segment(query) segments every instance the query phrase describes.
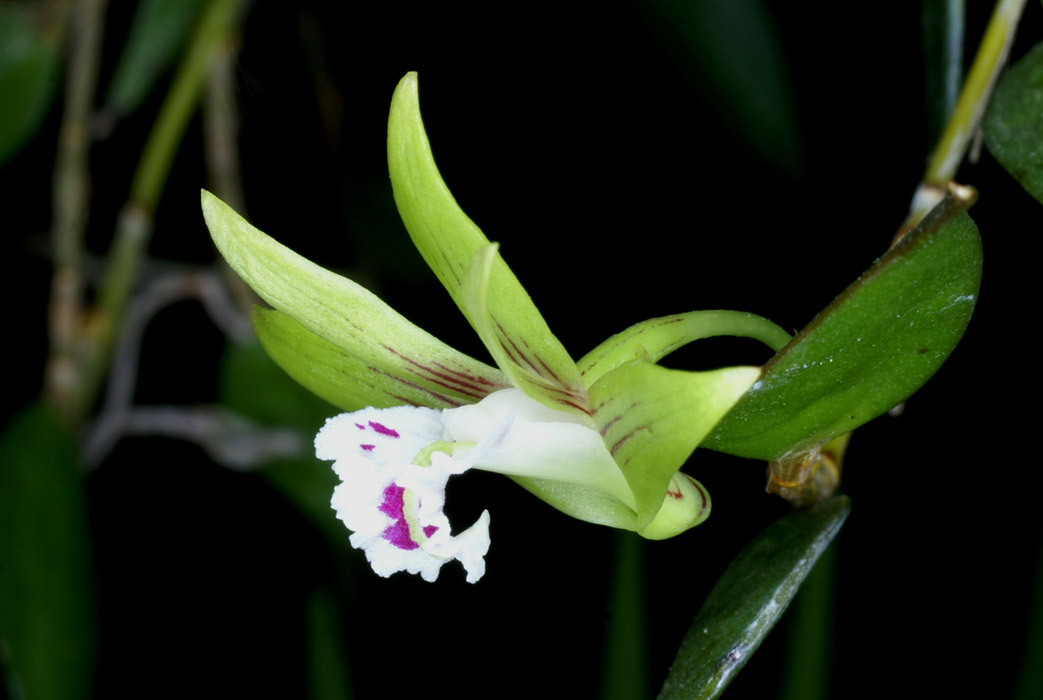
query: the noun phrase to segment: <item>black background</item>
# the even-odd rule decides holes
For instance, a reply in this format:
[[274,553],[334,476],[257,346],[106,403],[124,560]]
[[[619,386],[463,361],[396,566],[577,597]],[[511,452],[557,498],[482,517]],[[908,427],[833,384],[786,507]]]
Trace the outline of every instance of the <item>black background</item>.
[[[577,357],[611,334],[648,317],[704,308],[747,309],[797,330],[886,249],[925,165],[927,141],[918,3],[884,5],[774,3],[799,113],[801,172],[789,176],[764,163],[728,128],[637,3],[495,5],[257,2],[245,18],[238,70],[243,175],[248,219],[304,255],[365,282],[408,318],[459,348],[483,357],[479,343],[413,249],[392,208],[385,153],[387,107],[394,87],[405,71],[418,70],[423,117],[442,173],[460,204],[500,249],[564,345]],[[189,443],[139,438],[125,441],[88,481],[101,617],[98,698],[151,696],[154,690],[211,695],[302,696],[305,680],[304,596],[337,580],[352,681],[358,697],[407,696],[434,691],[461,698],[509,694],[594,697],[600,678],[614,533],[570,520],[493,474],[468,474],[450,487],[457,523],[491,510],[493,543],[484,580],[472,587],[452,565],[434,586],[401,574],[387,581],[371,575],[359,553],[334,558],[305,520],[258,476],[226,472]],[[1026,320],[1032,318],[1028,281],[1036,266],[1023,241],[1038,229],[1043,210],[986,154],[959,174],[982,193],[972,213],[984,237],[985,271],[978,307],[961,347],[895,419],[885,416],[855,432],[843,477],[854,511],[838,540],[833,697],[1009,696],[1019,666],[1040,531],[1028,393],[1036,380]],[[715,510],[706,524],[671,541],[646,544],[651,693],[657,690],[691,618],[731,557],[788,506],[764,492],[763,464],[700,451],[686,467],[712,492]],[[38,246],[47,225],[57,112],[37,137],[0,175],[21,254],[3,286],[18,333],[7,413],[36,395],[42,372],[49,267]],[[195,305],[181,303],[160,315],[146,337],[137,399],[144,403],[202,403],[214,401],[222,339]],[[191,124],[158,210],[152,255],[207,264],[215,257],[198,208],[198,189],[206,183],[199,119]],[[90,247],[103,253],[160,100],[157,96],[93,149]],[[724,697],[771,697],[778,688],[786,642],[780,626]],[[666,363],[692,369],[768,359],[755,346],[707,343]],[[111,3],[103,70],[111,71],[131,16],[126,6]],[[1014,56],[1040,39],[1040,6],[1030,2]],[[969,3],[968,45],[975,46],[987,18],[986,3]]]

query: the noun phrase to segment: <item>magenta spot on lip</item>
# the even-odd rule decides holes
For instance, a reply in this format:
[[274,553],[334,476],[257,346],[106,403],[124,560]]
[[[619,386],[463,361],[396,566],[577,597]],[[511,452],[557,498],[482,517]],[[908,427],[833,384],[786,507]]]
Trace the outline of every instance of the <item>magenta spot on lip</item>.
[[[378,510],[396,520],[393,524],[384,530],[382,534],[383,538],[399,549],[408,550],[417,549],[420,545],[411,538],[409,527],[404,515],[404,495],[405,489],[392,483],[383,492],[384,499]],[[426,534],[429,526],[424,528]]]
[[428,525],[423,528],[423,533],[424,531],[425,536],[430,537],[439,529],[438,526]]
[[387,427],[380,423],[369,420],[368,425],[378,433],[384,435],[395,438],[399,438],[399,433],[393,429]]
[[355,425],[358,429],[363,430],[365,430],[365,426],[361,424],[357,423],[355,423]]
[[375,445],[371,444],[360,444],[360,448],[364,451],[369,452],[373,451],[375,449]]

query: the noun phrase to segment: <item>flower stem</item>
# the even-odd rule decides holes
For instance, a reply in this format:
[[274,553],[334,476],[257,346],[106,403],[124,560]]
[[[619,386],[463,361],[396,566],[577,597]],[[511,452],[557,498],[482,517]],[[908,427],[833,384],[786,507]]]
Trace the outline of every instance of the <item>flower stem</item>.
[[932,155],[923,178],[914,194],[909,213],[895,237],[895,243],[945,197],[947,184],[954,178],[981,120],[999,73],[1006,61],[1026,0],[998,0],[956,105],[939,142]]

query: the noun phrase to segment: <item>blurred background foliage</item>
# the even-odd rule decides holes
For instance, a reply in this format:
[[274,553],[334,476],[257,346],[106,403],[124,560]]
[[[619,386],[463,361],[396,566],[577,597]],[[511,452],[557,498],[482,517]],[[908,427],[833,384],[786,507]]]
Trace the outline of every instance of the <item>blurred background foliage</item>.
[[[498,477],[476,472],[454,482],[450,518],[468,523],[488,507],[494,540],[484,580],[469,587],[451,566],[434,586],[411,577],[375,578],[327,506],[334,475],[310,456],[310,439],[331,409],[296,387],[250,342],[240,323],[245,292],[219,270],[199,211],[199,188],[214,189],[259,227],[304,255],[364,283],[407,317],[468,353],[484,351],[410,244],[392,203],[385,153],[387,109],[394,86],[407,70],[419,71],[425,121],[443,176],[466,211],[495,241],[563,343],[578,356],[609,335],[645,318],[695,309],[741,308],[797,330],[886,249],[905,212],[939,128],[936,36],[921,37],[925,11],[944,3],[902,3],[869,12],[861,6],[711,0],[513,5],[413,3],[57,1],[0,3],[0,194],[4,202],[7,384],[0,461],[0,625],[46,661],[23,667],[7,646],[6,696],[134,698],[159,682],[166,692],[331,698],[418,694],[440,686],[459,699],[500,694],[637,697],[655,694],[695,613],[735,553],[789,507],[764,491],[764,464],[699,450],[687,467],[714,496],[710,521],[674,540],[646,544],[566,518]],[[894,694],[1010,697],[1022,666],[1040,531],[1028,430],[1031,363],[1009,322],[1025,314],[1032,261],[1021,241],[1039,222],[1038,206],[985,151],[957,177],[982,193],[972,213],[985,241],[986,269],[977,312],[960,348],[899,416],[881,418],[856,432],[846,459],[844,489],[856,504],[829,560],[837,580],[815,585],[834,606],[825,628],[833,639],[823,697]],[[45,381],[55,397],[54,272],[71,259],[87,302],[79,319],[119,378],[56,419],[35,405]],[[772,697],[796,677],[784,619],[725,697]],[[694,344],[665,363],[691,369],[768,360],[757,344],[720,339]],[[1029,3],[1011,57],[1023,56],[1041,35],[1043,8]],[[966,66],[988,18],[988,2],[966,7]],[[41,584],[24,590],[11,583],[24,558]],[[79,229],[71,253],[52,231]],[[81,161],[67,154],[79,138]]]

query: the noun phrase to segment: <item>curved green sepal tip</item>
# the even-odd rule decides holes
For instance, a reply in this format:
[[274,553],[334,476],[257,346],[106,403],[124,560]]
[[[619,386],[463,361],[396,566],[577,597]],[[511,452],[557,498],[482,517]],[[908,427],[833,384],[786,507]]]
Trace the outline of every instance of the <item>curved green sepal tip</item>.
[[904,401],[935,373],[957,344],[967,326],[977,298],[982,268],[981,242],[974,222],[963,212],[973,201],[973,191],[962,187],[959,198],[951,195],[834,301],[765,366],[763,375],[701,445],[738,456],[771,460],[824,443],[855,428]]
[[[492,391],[509,386],[501,372],[457,351],[411,323],[370,292],[352,281],[314,264],[253,227],[223,202],[208,192],[202,191],[202,205],[205,218],[215,243],[228,263],[263,299],[329,345],[339,349],[341,356],[354,358],[355,364],[347,364],[342,372],[362,366],[370,370],[362,376],[386,373],[401,383],[413,382],[422,390],[429,390],[445,396],[454,404],[454,396],[466,402],[477,401]],[[281,364],[291,364],[287,352],[299,351],[306,356],[311,354],[332,362],[330,348],[317,343],[308,336],[295,330],[291,344],[286,324],[278,327],[283,333]],[[439,406],[443,405],[434,399],[421,405]],[[274,330],[268,340],[275,347]]]
[[[388,162],[396,205],[414,244],[445,287],[505,372],[511,376],[524,368],[534,374],[541,374],[567,394],[583,396],[583,389],[576,366],[562,345],[551,332],[529,296],[503,260],[493,251],[487,261],[478,254],[491,243],[459,207],[437,169],[420,114],[416,73],[409,73],[400,82],[393,96],[388,127]],[[474,259],[487,267],[471,272],[472,283],[466,283]],[[558,409],[576,413],[576,408],[567,402],[559,402]],[[543,391],[531,395],[542,402],[547,400]],[[472,296],[482,290],[485,298],[479,301]],[[522,383],[520,387],[528,392],[533,388]]]
[[844,496],[837,496],[806,509],[797,510],[768,527],[735,558],[718,581],[695,618],[681,645],[659,696],[659,700],[711,700],[719,696],[781,617],[807,575],[838,532],[850,511],[850,500]]
[[1015,64],[1009,68],[995,89],[983,122],[985,141],[989,150],[1011,175],[1036,199],[1043,203],[1043,43],[1039,43]]

